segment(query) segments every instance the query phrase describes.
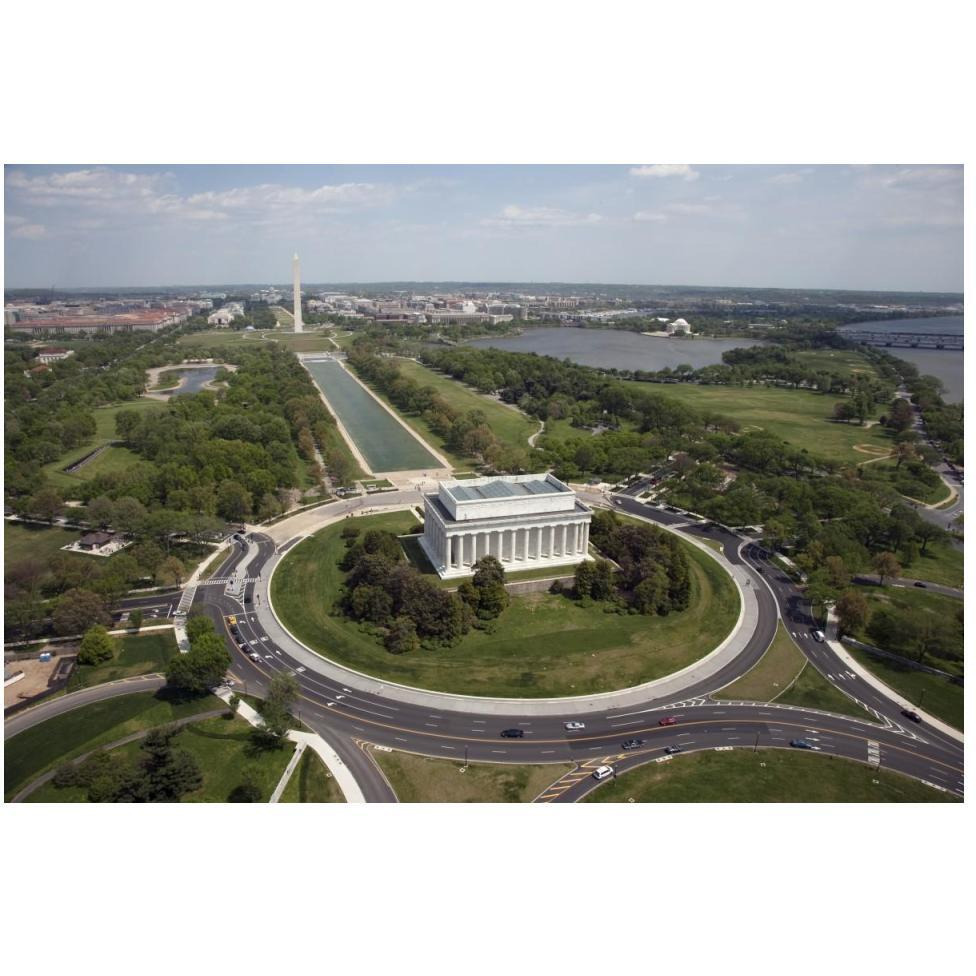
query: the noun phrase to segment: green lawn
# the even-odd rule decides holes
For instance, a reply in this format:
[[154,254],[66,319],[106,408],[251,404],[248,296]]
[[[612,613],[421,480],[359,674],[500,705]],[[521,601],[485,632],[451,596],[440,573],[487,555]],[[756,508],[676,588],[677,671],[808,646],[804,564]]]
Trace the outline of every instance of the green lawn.
[[914,704],[960,730],[964,730],[964,687],[939,676],[913,670],[900,665],[896,662],[876,657],[853,647],[847,647],[848,652],[860,663],[886,684],[907,698]]
[[[62,547],[78,540],[81,534],[78,530],[24,523],[4,521],[4,562],[9,564],[32,557],[45,561],[59,551]],[[92,559],[93,557],[77,554],[78,559]]]
[[717,700],[742,700],[768,702],[783,692],[804,667],[807,659],[789,636],[783,624],[779,623],[772,643],[758,663],[746,674],[731,684],[711,696]]
[[56,717],[24,731],[4,743],[5,788],[8,799],[30,780],[59,763],[137,731],[170,722],[176,719],[221,707],[220,701],[212,696],[183,701],[151,693],[139,693],[115,698],[85,706]]
[[124,448],[112,448],[73,474],[66,474],[63,469],[78,461],[97,448],[116,440],[115,419],[120,410],[129,410],[138,412],[163,410],[168,406],[164,401],[142,398],[97,408],[93,411],[96,421],[96,432],[93,439],[80,447],[68,452],[55,461],[45,465],[42,469],[47,479],[52,485],[66,490],[69,498],[72,494],[71,490],[79,487],[82,482],[106,471],[118,469],[139,459],[136,455]]
[[[520,697],[573,696],[631,686],[670,674],[709,653],[729,633],[737,618],[740,602],[734,586],[717,561],[688,545],[691,583],[691,610],[663,617],[605,612],[601,604],[585,607],[568,598],[544,592],[515,597],[500,619],[494,634],[473,630],[454,647],[394,656],[357,624],[330,614],[344,576],[336,564],[344,549],[341,522],[325,528],[291,549],[274,574],[271,593],[278,616],[295,636],[324,655],[357,670],[394,682],[442,691],[487,696]],[[357,520],[363,531],[374,527],[402,534],[415,522],[411,513],[396,512]]]
[[870,802],[956,802],[956,798],[897,773],[873,768],[853,761],[829,756],[762,748],[759,752],[740,750],[719,753],[712,751],[688,754],[664,763],[650,763],[623,774],[615,781],[609,780],[587,796],[585,802],[666,802],[670,803],[793,802],[857,803]]
[[963,552],[950,545],[931,545],[909,566],[902,567],[906,578],[919,579],[943,585],[962,589],[964,576],[963,568]]
[[71,692],[94,685],[139,675],[164,672],[167,661],[178,651],[173,630],[167,630],[112,638],[115,649],[114,659],[96,666],[77,665],[69,679],[67,690]]
[[912,476],[904,464],[900,468],[896,467],[898,461],[885,459],[860,467],[861,476],[863,480],[891,487],[909,499],[927,504],[938,504],[948,500],[950,496],[950,489],[941,478],[936,477],[936,482],[930,485]]
[[[924,662],[948,672],[961,675],[963,671],[962,657],[964,652],[963,627],[957,616],[964,606],[960,599],[913,587],[894,587],[889,585],[884,587],[876,586],[858,586],[857,591],[867,599],[870,614],[883,607],[892,607],[911,614],[917,619],[927,616],[948,621],[954,625],[951,635],[953,639],[948,652],[958,654],[959,660],[934,658]],[[863,630],[850,635],[866,643],[877,643]],[[883,649],[902,654],[897,645],[893,646],[878,645]]]
[[[187,750],[197,761],[203,775],[203,784],[200,789],[183,797],[181,802],[226,803],[231,793],[243,780],[245,772],[249,773],[261,791],[261,802],[268,801],[293,753],[294,747],[290,742],[277,750],[254,749],[250,733],[250,726],[242,719],[211,718],[185,726],[173,741],[175,747]],[[84,790],[75,788],[60,790],[49,783],[30,796],[30,802],[85,802]],[[112,752],[134,759],[141,755],[140,742],[135,741]]]
[[574,767],[567,764],[535,765],[486,764],[472,763],[461,773],[462,763],[399,752],[389,753],[377,751],[372,754],[393,787],[400,802],[415,803],[530,803],[549,785]]
[[808,662],[795,682],[786,692],[775,699],[776,704],[789,704],[834,713],[850,715],[865,720],[875,721],[872,715],[839,690]]
[[319,352],[336,350],[327,334],[315,332],[294,333],[277,330],[257,330],[253,332],[234,331],[223,329],[189,334],[178,339],[179,344],[195,350],[228,347],[276,342],[295,352]]
[[[809,391],[762,387],[701,386],[693,384],[652,384],[622,381],[629,388],[653,392],[675,399],[696,408],[724,415],[752,428],[764,429],[799,448],[805,448],[813,454],[853,464],[865,460],[871,455],[853,450],[855,445],[866,445],[876,449],[890,450],[892,443],[890,436],[878,425],[868,428],[849,423],[835,422],[830,419],[834,404],[844,398],[839,396],[823,395]],[[874,413],[875,420],[883,411],[879,406]]]
[[286,803],[292,802],[311,803],[344,803],[345,799],[338,785],[313,749],[307,748],[287,784],[279,802]]
[[847,376],[858,374],[875,377],[877,373],[875,367],[863,354],[849,350],[817,349],[798,351],[793,354],[800,365],[806,368]]
[[270,310],[272,311],[279,327],[284,327],[293,328],[295,321],[293,313],[280,306],[272,306]]
[[[488,425],[497,438],[504,444],[529,450],[528,438],[538,430],[538,422],[521,411],[502,404],[496,400],[485,396],[447,375],[424,366],[411,360],[401,359],[395,361],[402,375],[417,382],[423,386],[430,386],[456,410],[463,413],[472,410],[480,410],[485,414]],[[404,415],[407,422],[457,466],[471,465],[471,459],[460,455],[453,455],[448,451],[442,438],[435,434],[421,417]]]

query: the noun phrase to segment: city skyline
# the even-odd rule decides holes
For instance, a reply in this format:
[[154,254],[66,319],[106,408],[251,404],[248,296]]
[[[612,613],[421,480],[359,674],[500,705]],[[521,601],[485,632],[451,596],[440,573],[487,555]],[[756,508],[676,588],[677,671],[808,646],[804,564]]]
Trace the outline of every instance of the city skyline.
[[40,166],[5,167],[5,271],[7,288],[187,286],[237,282],[287,282],[287,257],[298,249],[309,282],[451,281],[584,283],[962,292],[962,166],[854,166],[637,164],[604,166]]

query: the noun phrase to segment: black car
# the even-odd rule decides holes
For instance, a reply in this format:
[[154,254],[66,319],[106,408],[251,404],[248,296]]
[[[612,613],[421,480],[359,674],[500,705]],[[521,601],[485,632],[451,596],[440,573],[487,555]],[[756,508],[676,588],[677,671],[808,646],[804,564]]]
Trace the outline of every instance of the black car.
[[921,723],[922,720],[919,714],[913,710],[909,709],[903,709],[901,712],[902,715],[910,720],[915,723]]
[[913,585],[916,587],[921,588],[927,588],[927,584],[924,581],[916,580]]
[[813,744],[804,739],[794,739],[790,741],[790,746],[794,748],[811,750],[815,748]]
[[627,751],[639,748],[645,744],[645,740],[636,738],[625,740],[622,744],[622,748]]
[[501,736],[507,738],[520,738],[524,737],[524,731],[519,728],[511,728],[509,729],[505,729],[500,732]]
[[669,755],[681,752],[682,751],[682,747],[678,745],[670,745],[665,748],[665,753]]

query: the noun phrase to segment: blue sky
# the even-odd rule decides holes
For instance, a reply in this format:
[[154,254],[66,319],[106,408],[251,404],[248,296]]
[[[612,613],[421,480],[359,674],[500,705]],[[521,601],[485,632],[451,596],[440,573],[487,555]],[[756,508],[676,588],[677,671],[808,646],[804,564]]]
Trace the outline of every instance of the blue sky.
[[963,170],[961,166],[713,165],[640,163],[602,166],[253,166],[5,166],[5,271],[7,288],[289,282],[291,252],[300,252],[305,281],[455,280],[588,282],[951,291],[963,289]]

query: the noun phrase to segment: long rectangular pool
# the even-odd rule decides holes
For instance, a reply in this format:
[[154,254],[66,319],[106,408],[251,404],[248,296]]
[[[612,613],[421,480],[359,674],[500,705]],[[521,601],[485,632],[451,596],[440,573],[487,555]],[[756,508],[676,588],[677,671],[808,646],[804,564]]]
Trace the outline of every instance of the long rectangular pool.
[[386,472],[440,468],[442,464],[434,457],[352,376],[335,360],[305,361],[307,368],[336,415],[364,457],[373,472]]

